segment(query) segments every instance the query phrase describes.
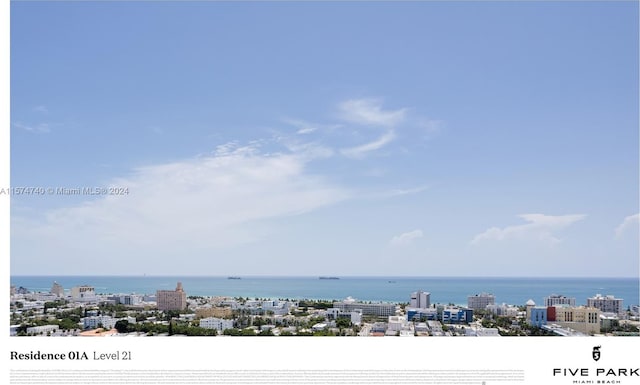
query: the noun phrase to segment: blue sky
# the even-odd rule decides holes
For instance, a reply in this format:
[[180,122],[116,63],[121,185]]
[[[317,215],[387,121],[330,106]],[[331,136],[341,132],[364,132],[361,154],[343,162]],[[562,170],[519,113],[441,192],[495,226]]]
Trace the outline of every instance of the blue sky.
[[449,2],[310,2],[130,2],[13,2],[11,6],[11,185],[48,188],[121,187],[129,190],[125,196],[15,195],[11,197],[11,274],[100,274],[514,276],[637,276],[639,268],[638,231],[638,4],[633,2]]

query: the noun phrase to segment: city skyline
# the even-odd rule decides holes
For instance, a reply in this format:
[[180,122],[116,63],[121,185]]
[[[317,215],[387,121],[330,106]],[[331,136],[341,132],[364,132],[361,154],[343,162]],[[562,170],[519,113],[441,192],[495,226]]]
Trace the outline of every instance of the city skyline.
[[[124,334],[138,336],[183,334],[193,336],[237,335],[248,336],[276,336],[280,335],[323,336],[331,335],[368,336],[487,336],[557,335],[563,336],[612,335],[637,335],[638,305],[623,306],[625,300],[611,295],[603,296],[599,294],[587,298],[587,305],[576,306],[576,298],[556,295],[544,296],[545,306],[540,306],[532,299],[518,305],[496,302],[497,297],[485,292],[467,296],[465,303],[455,303],[451,301],[432,303],[430,292],[400,290],[401,296],[392,301],[360,300],[348,295],[344,300],[297,297],[252,297],[235,294],[199,295],[188,294],[181,280],[176,282],[174,291],[167,288],[169,284],[166,279],[151,295],[143,291],[112,293],[98,293],[93,285],[72,286],[66,295],[62,286],[55,281],[49,291],[30,291],[24,287],[11,287],[11,336],[41,335],[52,336],[103,335]],[[441,333],[447,324],[464,324],[460,333]],[[381,290],[382,281],[367,283],[369,291]],[[533,287],[520,281],[513,285],[528,293]],[[56,320],[51,320],[51,312],[47,313],[47,304],[55,304]],[[49,323],[35,322],[31,317],[46,317]],[[30,312],[30,321],[25,322],[23,313],[26,308]],[[478,333],[469,334],[463,329],[473,326]],[[449,295],[458,295],[465,290],[458,287],[458,293],[449,290]],[[430,321],[430,327],[416,325],[425,321]],[[539,294],[550,288],[535,287]],[[351,332],[343,333],[343,328],[352,327]]]
[[465,5],[434,3],[118,3],[11,3],[11,186],[36,189],[11,195],[11,275],[273,275],[638,277],[638,3],[474,3]]

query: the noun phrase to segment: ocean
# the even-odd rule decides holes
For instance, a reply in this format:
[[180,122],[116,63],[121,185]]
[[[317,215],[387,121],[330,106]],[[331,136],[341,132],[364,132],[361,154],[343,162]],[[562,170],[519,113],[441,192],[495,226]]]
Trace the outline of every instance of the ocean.
[[339,279],[320,279],[316,277],[289,277],[243,276],[238,279],[215,276],[11,276],[11,285],[24,287],[31,291],[49,291],[55,280],[66,290],[78,285],[91,285],[99,294],[120,293],[155,294],[156,290],[173,290],[179,280],[188,296],[221,296],[284,299],[313,299],[340,300],[349,296],[362,301],[409,302],[411,293],[420,290],[431,293],[431,303],[466,305],[468,296],[484,292],[494,294],[496,304],[505,303],[523,306],[530,298],[537,304],[543,304],[543,298],[553,294],[575,297],[577,305],[585,305],[588,297],[600,294],[622,298],[624,307],[640,304],[640,280],[636,278],[551,278],[516,277],[511,278],[469,277],[336,277]]

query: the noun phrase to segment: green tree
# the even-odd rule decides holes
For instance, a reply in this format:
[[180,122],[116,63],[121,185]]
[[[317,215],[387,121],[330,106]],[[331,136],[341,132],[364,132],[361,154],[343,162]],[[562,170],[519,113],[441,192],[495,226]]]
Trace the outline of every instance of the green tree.
[[179,318],[180,314],[180,311],[176,310],[170,310],[165,313],[165,319],[166,321],[170,321],[173,318]]
[[129,321],[125,320],[120,320],[116,322],[114,326],[120,334],[121,333],[127,333],[129,330]]
[[257,316],[259,317],[254,317],[252,321],[252,326],[255,326],[260,327],[267,324],[267,321],[261,317]]
[[336,327],[340,328],[341,329],[350,327],[352,323],[351,322],[348,318],[341,317],[336,320]]
[[78,322],[74,321],[73,319],[67,318],[61,318],[57,323],[59,327],[60,328],[64,330],[74,330],[78,328]]

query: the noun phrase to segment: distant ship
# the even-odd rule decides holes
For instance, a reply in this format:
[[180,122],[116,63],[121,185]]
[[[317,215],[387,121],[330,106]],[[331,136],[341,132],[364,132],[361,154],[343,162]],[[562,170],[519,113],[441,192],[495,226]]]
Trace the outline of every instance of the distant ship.
[[231,276],[227,277],[227,279],[236,280],[240,280],[241,278],[242,277],[234,276]]
[[324,280],[336,280],[340,279],[338,277],[328,276],[320,276],[319,279]]

